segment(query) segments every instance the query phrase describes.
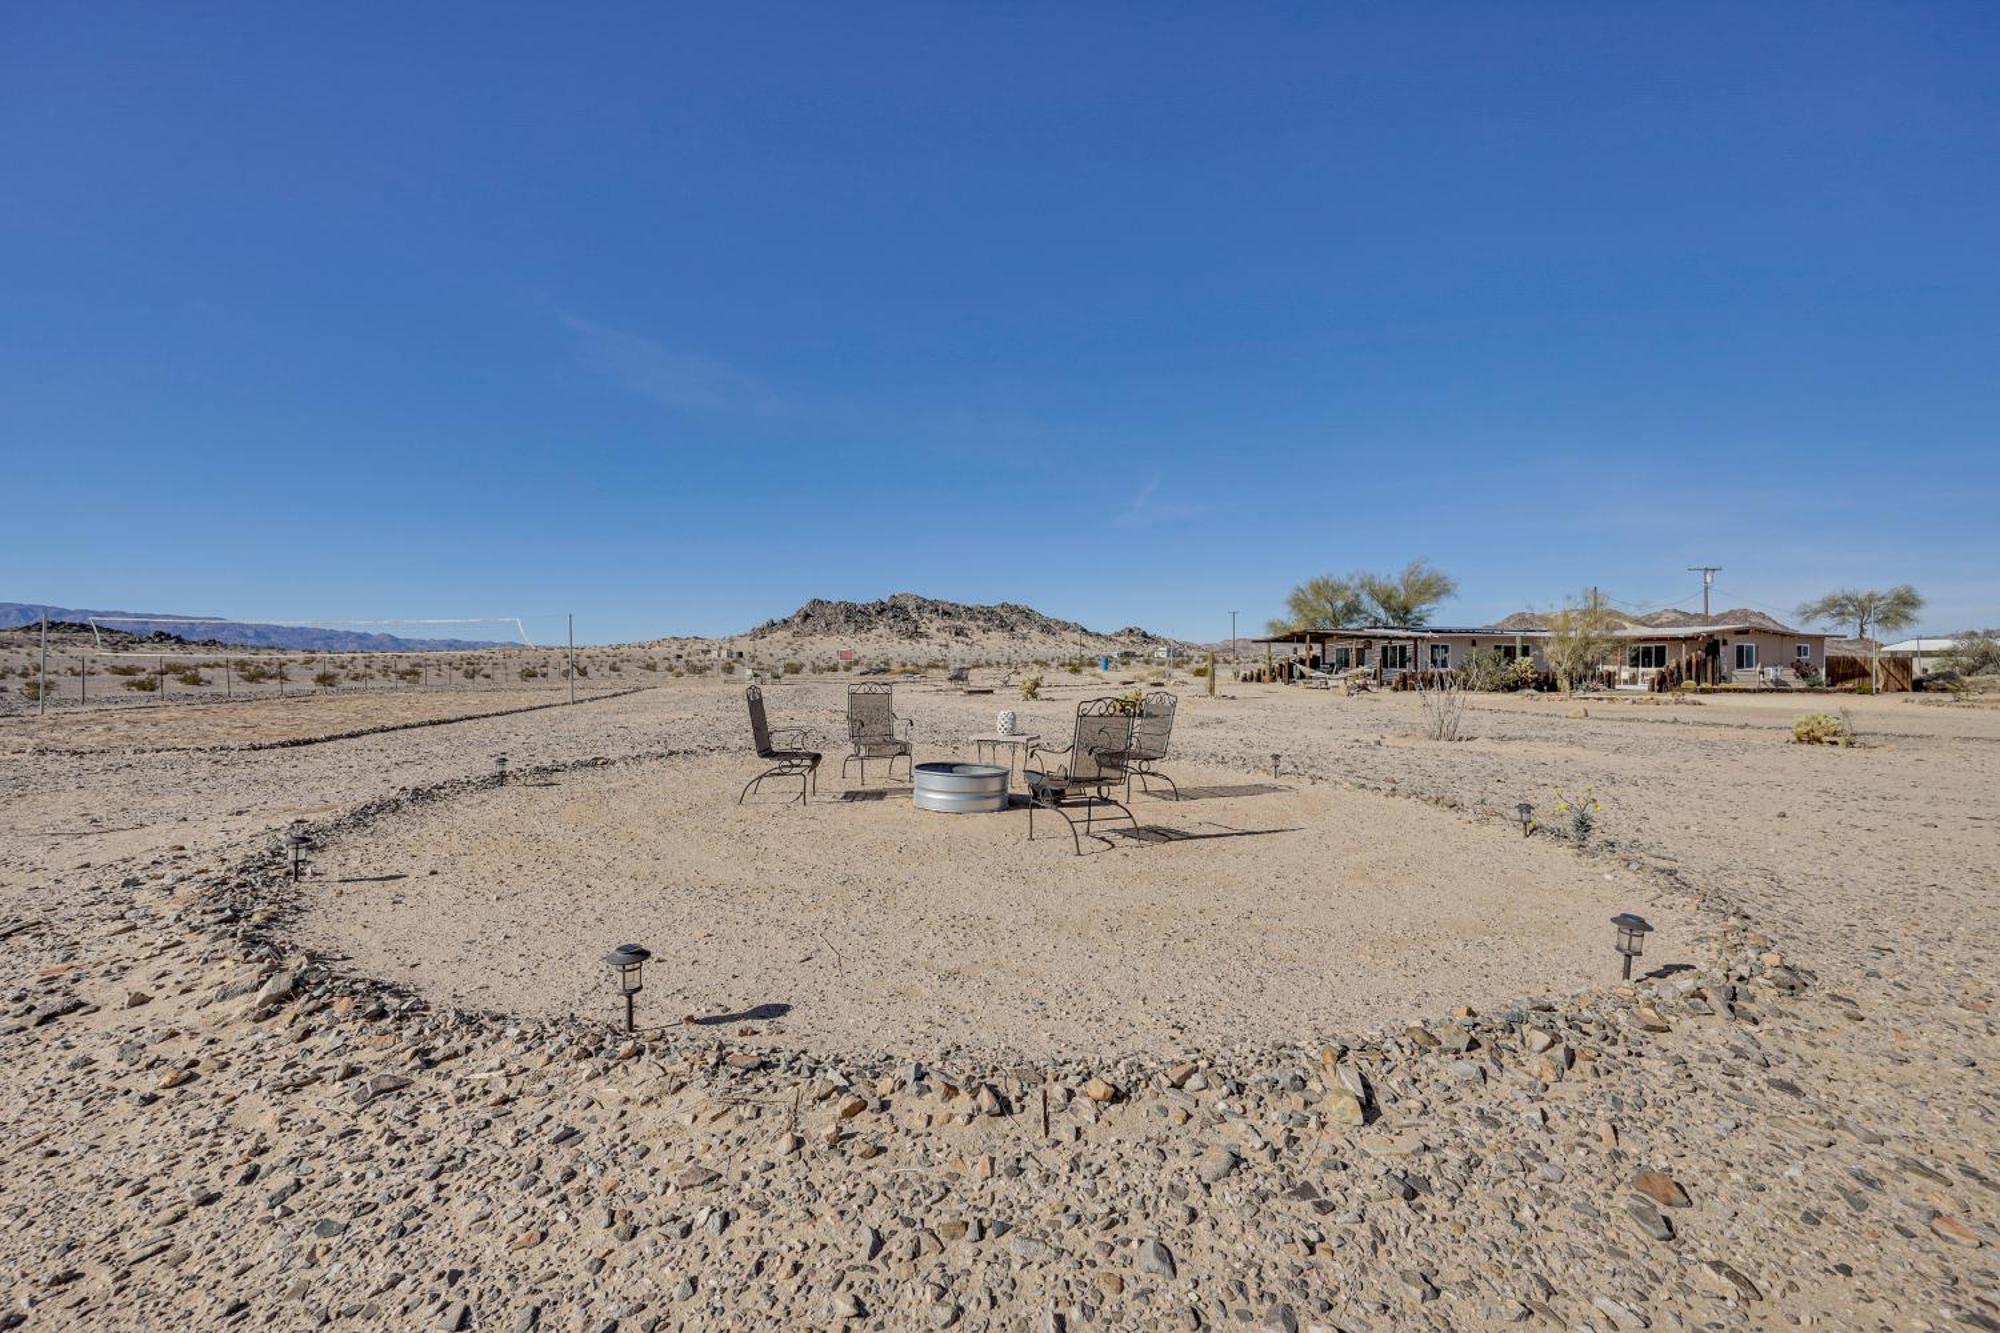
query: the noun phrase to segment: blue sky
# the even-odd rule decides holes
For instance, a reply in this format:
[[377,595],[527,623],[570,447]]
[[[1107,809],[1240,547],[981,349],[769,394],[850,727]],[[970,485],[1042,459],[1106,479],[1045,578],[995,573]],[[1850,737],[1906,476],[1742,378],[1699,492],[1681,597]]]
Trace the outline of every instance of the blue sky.
[[1718,602],[1784,609],[1838,585],[1913,582],[1932,597],[1931,630],[2000,621],[2000,576],[1988,552],[2000,479],[2000,6],[1815,4],[1035,6],[15,6],[0,45],[0,599],[288,618],[524,614],[550,640],[568,610],[591,641],[739,629],[807,599],[911,591],[1210,638],[1263,621],[1300,577],[1429,558],[1461,580],[1450,620],[1480,620],[1599,585],[1635,608],[1699,598],[1688,564],[1719,564]]

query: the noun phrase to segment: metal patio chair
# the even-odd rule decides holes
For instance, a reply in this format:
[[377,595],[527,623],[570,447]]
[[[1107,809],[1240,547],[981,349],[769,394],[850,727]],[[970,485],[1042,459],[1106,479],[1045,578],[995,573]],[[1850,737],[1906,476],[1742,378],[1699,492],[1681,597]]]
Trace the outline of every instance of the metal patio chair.
[[1143,791],[1150,793],[1149,779],[1158,778],[1172,788],[1176,802],[1180,799],[1177,784],[1167,775],[1157,769],[1157,764],[1165,760],[1169,747],[1177,704],[1177,696],[1165,691],[1154,691],[1145,696],[1135,717],[1128,749],[1119,758],[1126,775],[1126,802],[1130,802],[1132,778],[1137,777]]
[[[806,729],[802,727],[771,728],[767,720],[761,686],[751,685],[745,691],[756,756],[772,765],[751,780],[739,795],[739,804],[766,779],[776,777],[798,777],[801,783],[800,804],[806,804],[808,789],[816,791],[816,771],[822,759],[822,754],[805,748]],[[774,735],[793,739],[783,749],[774,744]]]
[[893,758],[900,756],[906,760],[906,781],[912,776],[915,723],[910,719],[897,716],[893,711],[893,686],[886,683],[850,684],[847,692],[848,726],[852,752],[842,760],[842,777],[844,781],[849,763],[858,761],[861,766],[861,781],[866,782],[866,763],[871,757],[888,760],[889,776],[893,781]]
[[1062,766],[1046,765],[1026,772],[1029,791],[1029,837],[1032,841],[1035,809],[1049,810],[1063,817],[1071,830],[1075,851],[1081,855],[1079,822],[1068,809],[1080,805],[1084,813],[1081,822],[1082,835],[1095,836],[1093,826],[1099,806],[1110,806],[1122,814],[1136,833],[1138,823],[1127,806],[1109,795],[1110,786],[1127,781],[1125,756],[1131,751],[1135,717],[1127,705],[1114,698],[1099,698],[1079,703],[1072,742],[1062,747],[1036,745],[1030,749],[1027,763],[1039,763],[1038,755],[1061,756]]

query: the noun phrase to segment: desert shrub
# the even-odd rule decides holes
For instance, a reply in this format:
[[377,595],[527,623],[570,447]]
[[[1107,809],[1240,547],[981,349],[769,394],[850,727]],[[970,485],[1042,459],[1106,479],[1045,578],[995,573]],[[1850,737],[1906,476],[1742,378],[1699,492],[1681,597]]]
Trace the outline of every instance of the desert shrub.
[[237,678],[247,683],[261,683],[272,678],[273,672],[261,664],[251,662],[238,662],[235,667]]
[[1210,673],[1210,668],[1205,664],[1198,664],[1191,668],[1190,674],[1196,678],[1206,678]]
[[1469,654],[1460,670],[1465,689],[1484,692],[1495,692],[1518,688],[1518,679],[1511,663],[1507,662],[1497,648],[1478,649]]
[[1039,700],[1043,681],[1042,675],[1038,672],[1026,676],[1021,684],[1021,697],[1023,701],[1034,701]]
[[422,680],[424,673],[422,668],[417,666],[407,666],[397,670],[394,675],[406,683],[416,683]]
[[1144,692],[1138,689],[1134,689],[1115,696],[1113,701],[1119,712],[1136,716],[1143,706]]
[[126,663],[116,663],[105,666],[106,674],[123,677],[136,677],[145,674],[147,668],[139,665]]
[[337,684],[339,677],[335,672],[323,669],[315,673],[311,679],[314,684],[323,688],[331,687]]
[[[37,678],[31,678],[24,681],[20,688],[20,692],[25,699],[31,702],[37,702],[43,697],[44,689],[42,681]],[[46,691],[53,697],[55,687],[52,686]]]
[[1461,738],[1461,729],[1466,700],[1463,678],[1459,673],[1446,671],[1418,675],[1418,691],[1424,736],[1435,741],[1455,741]]
[[468,666],[460,668],[460,673],[463,679],[470,681],[478,680],[481,674],[479,670],[476,666]]
[[1567,816],[1569,837],[1579,846],[1587,845],[1595,830],[1597,816],[1602,810],[1601,805],[1594,796],[1594,789],[1587,789],[1577,798],[1565,797],[1559,790],[1555,793],[1557,800],[1556,813]]
[[649,672],[657,672],[659,669],[659,665],[656,661],[646,660],[638,663],[639,669]]
[[172,672],[175,679],[184,686],[193,687],[205,686],[210,683],[208,678],[202,675],[198,669],[190,668]]
[[[1800,678],[1800,684],[1806,688],[1823,688],[1826,683],[1824,676],[1818,673],[1810,673]],[[1684,688],[1692,682],[1683,682]]]
[[1852,744],[1852,735],[1847,724],[1842,718],[1824,713],[1810,713],[1795,720],[1792,731],[1794,742],[1802,744],[1818,744],[1847,745]]
[[1073,660],[1068,663],[1066,668],[1069,673],[1075,675],[1081,675],[1084,669],[1081,661]]
[[577,678],[586,678],[589,674],[588,665],[582,662],[578,662],[574,665],[573,672]]
[[1864,680],[1857,682],[1854,688],[1854,693],[1862,695],[1871,695],[1875,693],[1875,687],[1871,681]]
[[1942,669],[1964,677],[1988,675],[2000,675],[2000,637],[1991,630],[1964,636],[1941,660]]
[[783,674],[790,676],[801,674],[803,667],[801,663],[794,661],[787,661],[782,666]]
[[[699,661],[690,661],[685,664],[684,670],[687,675],[698,676],[706,674],[710,664]],[[722,669],[726,673],[727,667]],[[678,670],[675,674],[681,674]]]
[[526,681],[535,679],[543,673],[535,666],[522,666],[519,670],[518,675],[519,679]]
[[138,676],[125,680],[124,688],[137,692],[146,693],[158,692],[159,682],[156,678],[149,676]]

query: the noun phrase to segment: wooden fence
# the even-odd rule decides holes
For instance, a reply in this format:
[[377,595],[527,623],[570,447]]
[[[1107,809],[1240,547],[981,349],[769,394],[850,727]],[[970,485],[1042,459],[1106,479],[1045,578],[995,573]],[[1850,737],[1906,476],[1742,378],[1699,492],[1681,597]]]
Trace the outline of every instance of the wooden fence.
[[[1828,686],[1836,688],[1868,681],[1871,676],[1870,658],[1866,656],[1840,655],[1827,656],[1825,678]],[[1879,658],[1880,688],[1884,691],[1908,692],[1913,689],[1913,664],[1909,659],[1884,656]]]

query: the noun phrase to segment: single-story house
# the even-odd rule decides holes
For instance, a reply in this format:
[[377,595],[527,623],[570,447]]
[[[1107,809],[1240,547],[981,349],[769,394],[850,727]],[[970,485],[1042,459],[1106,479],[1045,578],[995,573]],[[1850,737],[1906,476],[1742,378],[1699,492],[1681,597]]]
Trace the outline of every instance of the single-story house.
[[[1611,632],[1624,649],[1605,671],[1605,685],[1640,690],[1673,688],[1684,681],[1779,685],[1824,673],[1826,634],[1792,629],[1760,613],[1729,614],[1710,623],[1646,624],[1630,620]],[[1525,656],[1541,671],[1549,670],[1545,647],[1551,632],[1542,624],[1400,627],[1379,625],[1291,631],[1257,640],[1267,645],[1296,644],[1301,669],[1337,672],[1369,667],[1376,679],[1387,682],[1410,670],[1460,669],[1474,653],[1491,650],[1508,662]]]

